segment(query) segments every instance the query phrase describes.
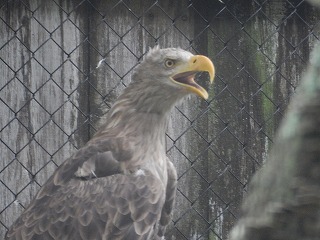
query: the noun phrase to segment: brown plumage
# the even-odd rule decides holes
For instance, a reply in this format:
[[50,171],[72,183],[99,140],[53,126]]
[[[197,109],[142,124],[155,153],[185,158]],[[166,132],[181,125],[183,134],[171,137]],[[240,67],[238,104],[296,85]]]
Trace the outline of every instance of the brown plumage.
[[195,72],[208,71],[212,82],[214,75],[214,68],[211,61],[203,56],[195,56],[190,53],[180,49],[160,49],[156,47],[149,51],[145,59],[136,69],[131,83],[117,100],[109,111],[106,117],[106,122],[90,141],[62,164],[47,181],[27,208],[11,227],[7,234],[6,239],[40,240],[55,239],[63,240],[126,239],[161,239],[169,222],[175,198],[177,176],[175,168],[166,156],[165,147],[165,132],[170,111],[176,102],[189,93],[193,92],[202,97],[207,99],[207,92],[194,81]]

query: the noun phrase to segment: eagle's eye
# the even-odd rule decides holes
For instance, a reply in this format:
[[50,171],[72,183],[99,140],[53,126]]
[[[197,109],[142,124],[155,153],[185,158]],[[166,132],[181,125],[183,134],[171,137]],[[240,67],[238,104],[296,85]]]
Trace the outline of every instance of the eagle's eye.
[[175,65],[175,61],[171,59],[167,59],[165,62],[165,66],[169,68],[171,68]]

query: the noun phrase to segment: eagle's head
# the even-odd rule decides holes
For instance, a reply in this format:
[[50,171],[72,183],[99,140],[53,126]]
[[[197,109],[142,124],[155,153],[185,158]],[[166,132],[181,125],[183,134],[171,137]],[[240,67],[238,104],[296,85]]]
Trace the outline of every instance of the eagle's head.
[[179,48],[172,48],[160,49],[159,47],[155,47],[148,52],[142,62],[137,68],[132,82],[140,82],[146,85],[146,90],[153,91],[156,96],[163,90],[163,96],[175,94],[181,96],[185,95],[189,93],[194,93],[205,99],[209,98],[206,90],[194,81],[195,75],[199,72],[209,72],[210,80],[212,82],[214,78],[215,72],[214,66],[210,59],[201,55],[194,55],[189,52]]

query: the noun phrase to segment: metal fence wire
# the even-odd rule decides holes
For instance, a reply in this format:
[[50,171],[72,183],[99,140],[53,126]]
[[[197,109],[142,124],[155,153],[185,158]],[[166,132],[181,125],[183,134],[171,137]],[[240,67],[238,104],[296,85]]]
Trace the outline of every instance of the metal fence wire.
[[304,0],[180,0],[176,1],[164,0],[133,1],[129,0],[1,0],[0,5],[0,168],[0,239],[28,204],[45,181],[64,160],[86,143],[103,121],[103,115],[129,82],[134,68],[147,52],[149,47],[158,44],[162,47],[177,47],[209,56],[216,66],[217,75],[213,86],[207,86],[206,76],[199,76],[199,80],[208,90],[210,96],[207,101],[190,96],[174,109],[167,133],[167,153],[177,167],[179,177],[177,199],[172,221],[166,235],[166,239],[226,239],[230,230],[240,214],[240,204],[247,191],[248,182],[256,170],[260,168],[265,160],[275,132],[284,113],[288,102],[295,90],[308,61],[310,51],[319,39],[319,28],[320,12]]

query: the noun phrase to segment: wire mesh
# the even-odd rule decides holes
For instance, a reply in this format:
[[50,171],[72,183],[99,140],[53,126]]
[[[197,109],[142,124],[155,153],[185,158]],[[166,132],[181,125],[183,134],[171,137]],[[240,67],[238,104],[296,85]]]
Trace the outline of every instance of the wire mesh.
[[112,0],[108,1],[80,0],[67,1],[7,0],[0,2],[0,110],[0,147],[1,151],[0,174],[0,236],[3,237],[8,228],[24,209],[45,181],[64,160],[84,144],[94,133],[103,120],[103,115],[130,81],[133,70],[151,46],[158,44],[162,47],[179,47],[198,53],[208,55],[216,65],[217,73],[214,87],[206,86],[205,76],[199,76],[199,80],[209,91],[211,97],[206,101],[190,97],[174,109],[167,135],[167,153],[177,167],[179,178],[176,207],[171,224],[167,232],[167,239],[226,239],[231,228],[239,216],[241,199],[246,195],[247,185],[254,172],[259,169],[265,160],[275,132],[308,61],[310,51],[319,39],[319,11],[304,1],[280,1],[262,0],[242,1],[210,0],[148,1]]

